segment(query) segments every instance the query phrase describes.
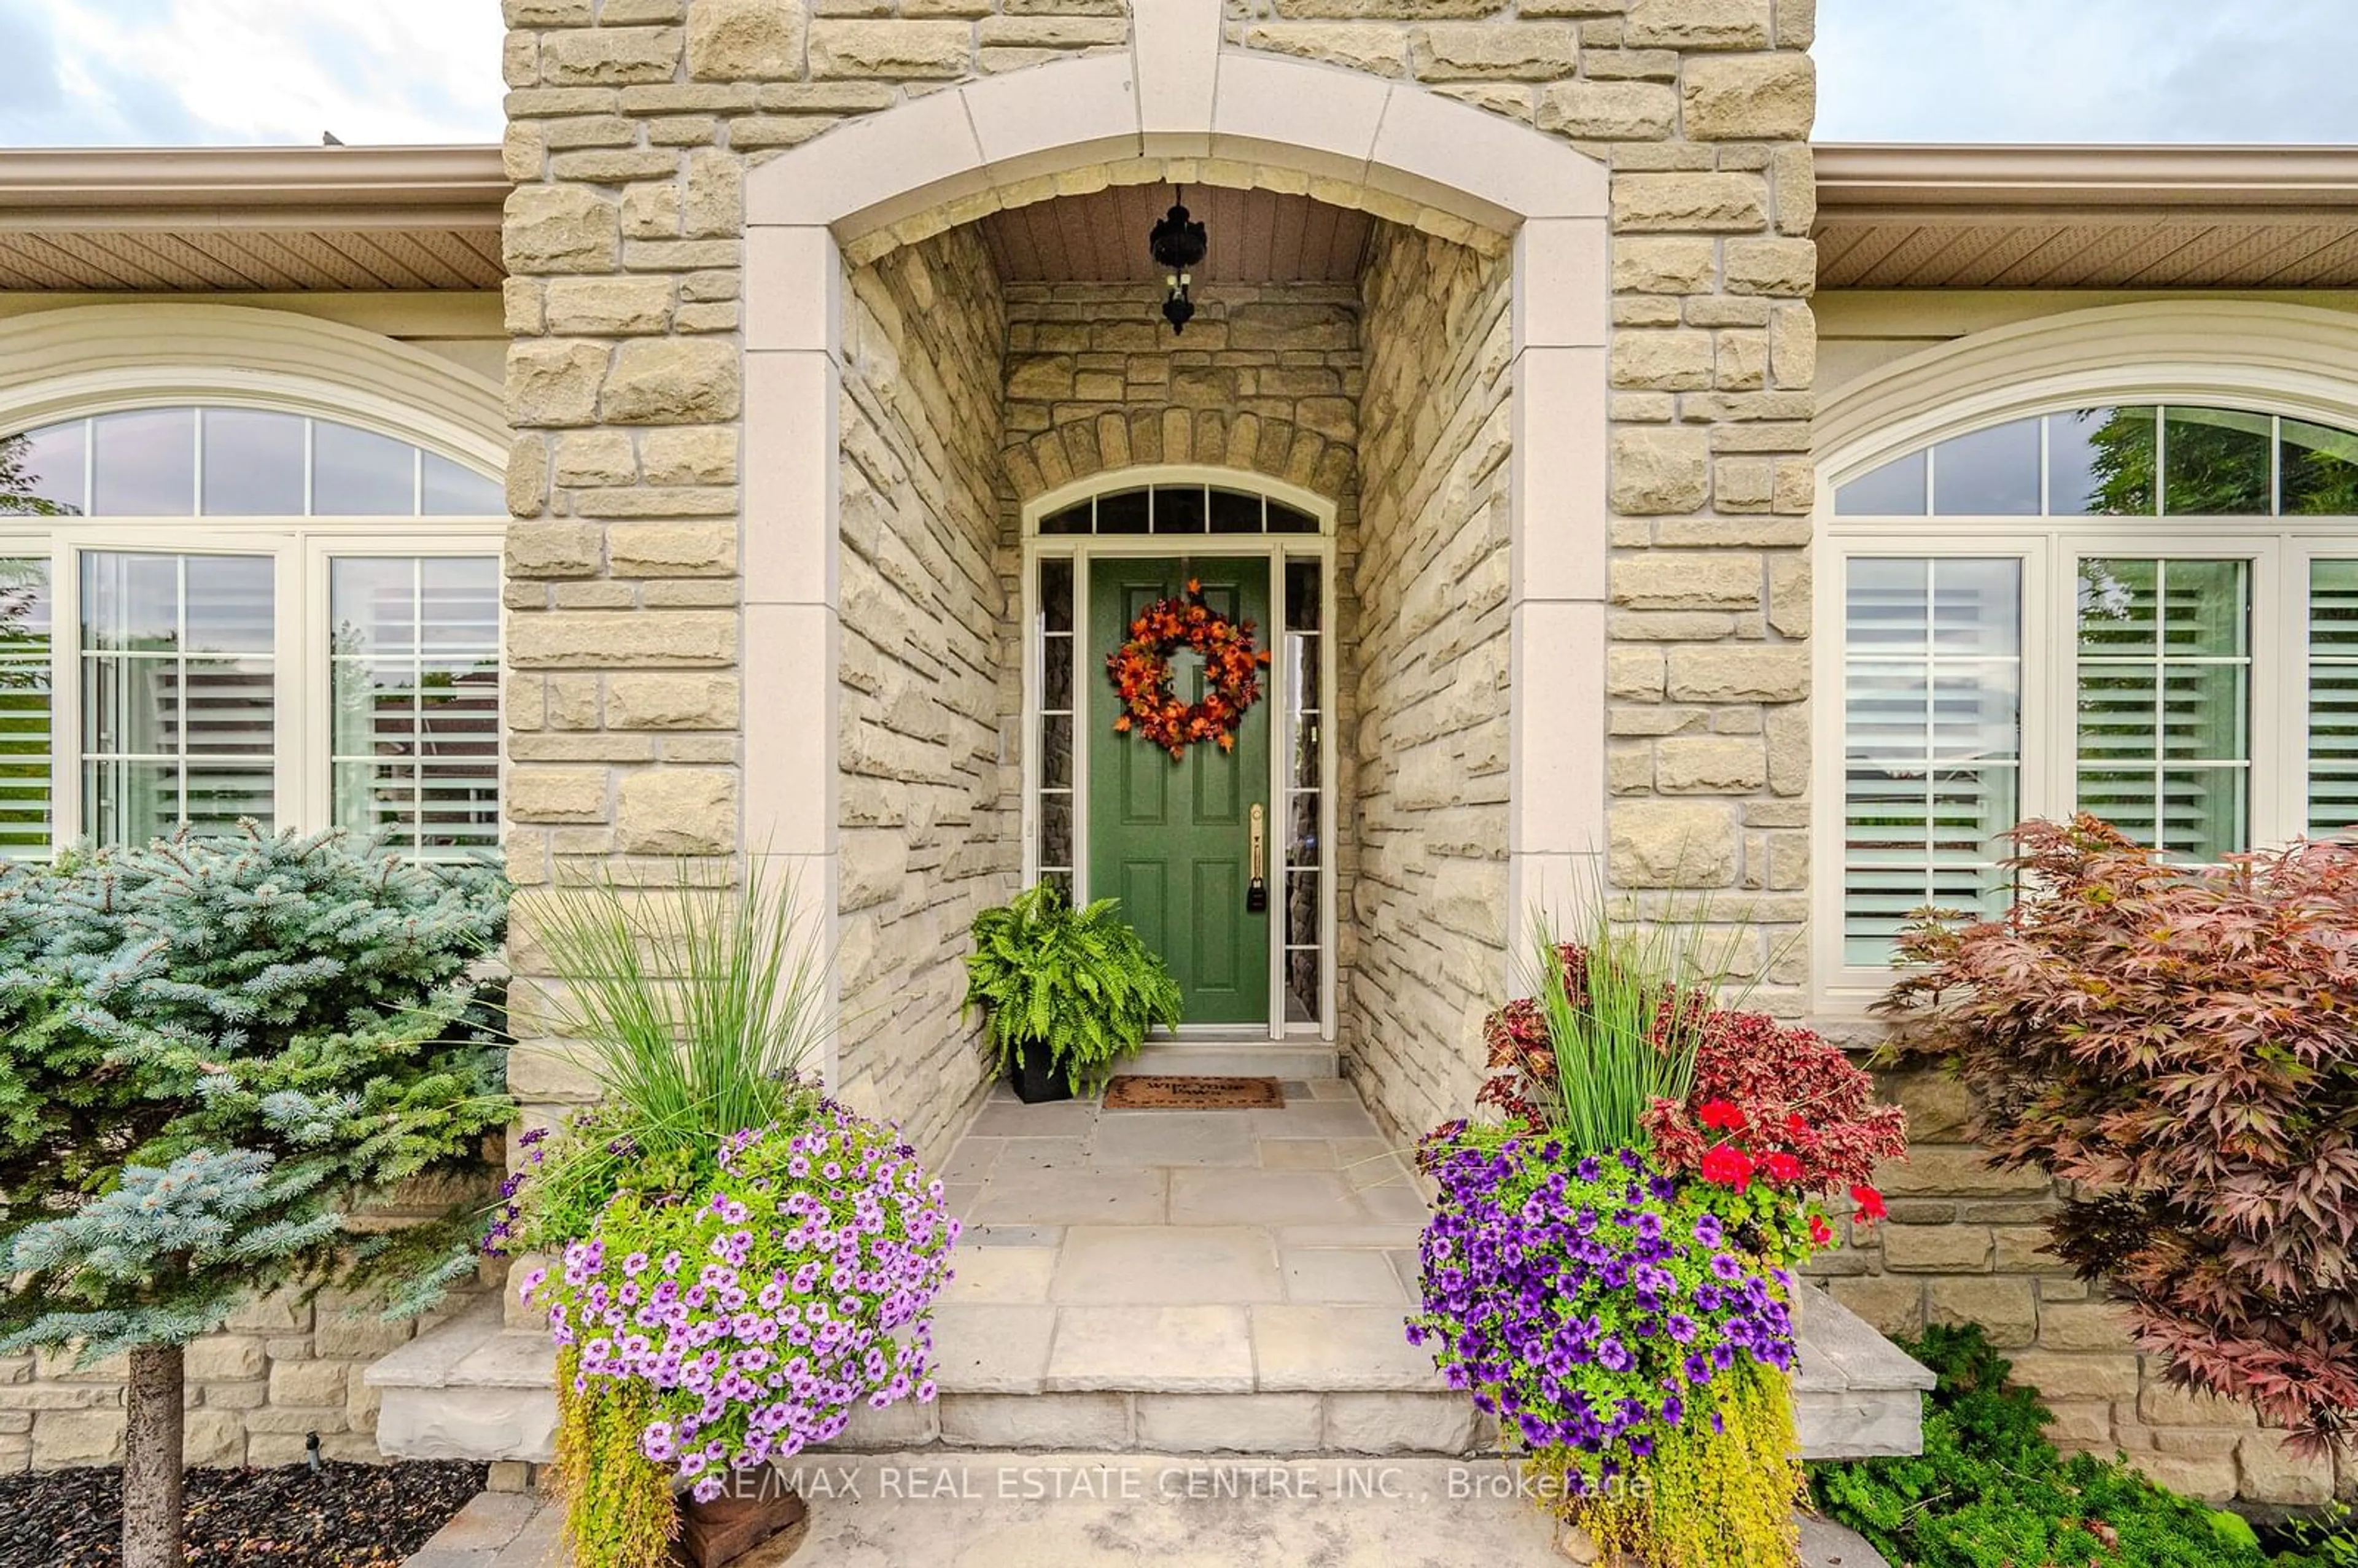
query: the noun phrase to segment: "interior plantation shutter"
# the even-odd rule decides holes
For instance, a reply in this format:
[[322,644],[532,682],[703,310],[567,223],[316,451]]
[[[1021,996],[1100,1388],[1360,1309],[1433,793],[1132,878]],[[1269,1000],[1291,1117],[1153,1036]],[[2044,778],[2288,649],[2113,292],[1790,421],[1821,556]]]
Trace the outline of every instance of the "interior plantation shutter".
[[1899,931],[1927,908],[1994,914],[2011,894],[2001,835],[2017,820],[2019,794],[2022,567],[2016,558],[1858,557],[1846,562],[1844,692],[1845,812],[1843,926],[1844,962],[1869,968],[1887,963]]
[[45,557],[0,557],[0,860],[38,860],[49,855],[52,839],[52,772],[54,765],[54,731],[50,562]]
[[339,557],[330,563],[331,758],[334,820],[359,832],[384,834],[393,848],[427,860],[488,856],[497,852],[500,714],[498,562],[481,557]]
[[2318,836],[2358,827],[2358,560],[2319,559],[2311,562],[2309,600],[2308,776],[2308,830]]
[[139,843],[170,833],[183,820],[202,831],[231,830],[242,817],[276,826],[275,772],[278,732],[275,561],[267,556],[88,551],[81,557],[81,749],[85,831],[103,844]]
[[2247,847],[2250,839],[2251,564],[2244,560],[2092,557],[2080,563],[2077,808],[2102,817],[2140,841],[2193,860],[2212,860]]

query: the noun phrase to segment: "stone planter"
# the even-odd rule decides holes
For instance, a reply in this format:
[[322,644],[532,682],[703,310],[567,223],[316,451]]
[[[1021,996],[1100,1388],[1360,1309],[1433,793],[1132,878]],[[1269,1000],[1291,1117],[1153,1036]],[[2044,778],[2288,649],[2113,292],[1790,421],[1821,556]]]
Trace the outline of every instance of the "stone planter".
[[785,1487],[784,1477],[773,1470],[763,1469],[757,1486],[705,1503],[683,1494],[680,1504],[681,1533],[674,1545],[673,1559],[684,1568],[773,1568],[794,1556],[807,1531],[807,1509],[802,1498]]

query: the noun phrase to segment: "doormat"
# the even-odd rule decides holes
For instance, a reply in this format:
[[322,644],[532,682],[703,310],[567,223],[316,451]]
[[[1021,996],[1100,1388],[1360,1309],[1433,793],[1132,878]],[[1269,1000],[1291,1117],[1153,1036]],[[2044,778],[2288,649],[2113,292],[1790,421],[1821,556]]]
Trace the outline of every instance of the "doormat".
[[1114,1077],[1102,1104],[1109,1109],[1175,1109],[1282,1108],[1286,1105],[1280,1079],[1273,1077],[1232,1077],[1163,1076],[1125,1076]]

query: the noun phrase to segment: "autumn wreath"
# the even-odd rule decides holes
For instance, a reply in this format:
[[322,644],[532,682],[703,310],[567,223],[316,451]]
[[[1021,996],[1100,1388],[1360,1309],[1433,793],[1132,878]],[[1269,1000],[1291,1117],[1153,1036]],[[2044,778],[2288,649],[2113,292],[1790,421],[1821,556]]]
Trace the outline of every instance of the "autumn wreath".
[[[1128,641],[1107,659],[1108,670],[1124,708],[1113,725],[1118,732],[1139,734],[1179,759],[1191,743],[1212,739],[1223,752],[1232,751],[1244,714],[1261,697],[1259,671],[1271,656],[1254,646],[1254,622],[1225,620],[1206,604],[1198,579],[1189,579],[1184,599],[1164,599],[1151,605],[1130,625]],[[1181,702],[1172,689],[1171,654],[1185,646],[1204,658],[1208,687],[1202,702]]]

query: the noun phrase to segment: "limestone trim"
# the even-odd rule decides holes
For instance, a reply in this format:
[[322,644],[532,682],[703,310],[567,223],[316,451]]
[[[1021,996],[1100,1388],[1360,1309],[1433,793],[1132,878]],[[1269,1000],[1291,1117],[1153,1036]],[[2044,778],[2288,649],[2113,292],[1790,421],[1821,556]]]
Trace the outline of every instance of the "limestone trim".
[[745,612],[747,644],[793,649],[760,701],[746,703],[743,843],[831,870],[838,849],[834,758],[808,737],[838,733],[833,659],[812,656],[839,638],[838,399],[844,374],[842,302],[846,267],[990,211],[1058,193],[1059,177],[1107,178],[1120,159],[1152,159],[1142,178],[1183,162],[1254,182],[1285,183],[1458,240],[1511,238],[1511,669],[1508,839],[1514,955],[1531,914],[1568,903],[1590,885],[1606,842],[1603,661],[1610,511],[1605,369],[1611,292],[1606,169],[1562,140],[1418,87],[1299,60],[1223,49],[1219,0],[1157,0],[1128,50],[1060,61],[929,93],[834,128],[747,175]]
[[1142,12],[1129,49],[1068,59],[944,90],[839,126],[750,172],[745,196],[751,225],[827,225],[847,243],[928,210],[955,205],[963,222],[997,209],[1029,181],[1046,180],[1027,200],[1055,194],[1055,176],[1133,157],[1266,163],[1437,210],[1502,233],[1531,218],[1601,218],[1609,211],[1606,168],[1561,140],[1419,87],[1313,62],[1222,49],[1218,0],[1164,0]]
[[2348,426],[2358,412],[2358,318],[2318,308],[2267,301],[2145,301],[2075,312],[1998,328],[1911,355],[1855,381],[1825,400],[1814,427],[1823,516],[1831,488],[1893,456],[1979,427],[2037,412],[2118,398],[2190,401],[2258,400],[2276,411]]
[[375,333],[290,312],[234,306],[143,303],[76,306],[0,321],[0,432],[15,432],[68,417],[190,402],[303,413],[357,426],[416,444],[471,468],[497,477],[506,470],[509,430],[501,387],[452,363]]

